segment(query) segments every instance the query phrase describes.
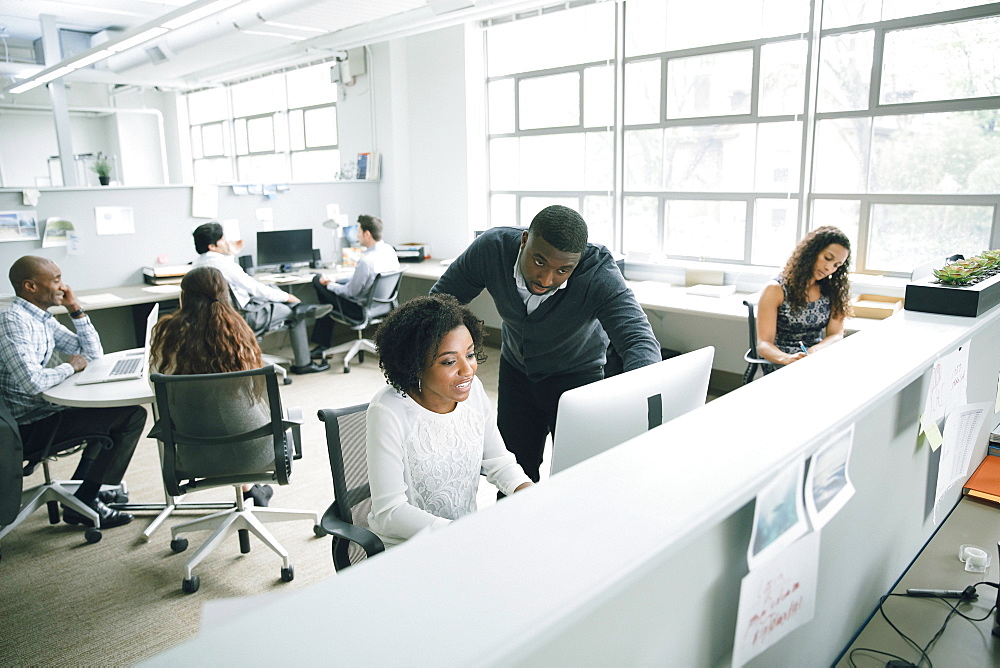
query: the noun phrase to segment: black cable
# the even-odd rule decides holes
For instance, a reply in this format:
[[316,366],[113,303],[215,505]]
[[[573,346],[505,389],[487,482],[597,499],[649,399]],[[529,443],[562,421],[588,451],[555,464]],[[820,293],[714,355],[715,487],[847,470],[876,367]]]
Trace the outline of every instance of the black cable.
[[[943,634],[953,617],[958,616],[972,623],[984,621],[992,617],[997,607],[995,604],[982,618],[974,618],[960,611],[957,607],[966,601],[970,603],[971,599],[961,599],[954,603],[942,597],[933,597],[949,607],[949,611],[942,624],[929,641],[922,648],[918,643],[908,636],[889,619],[883,607],[884,603],[891,596],[905,597],[907,595],[891,593],[881,597],[878,602],[877,611],[891,628],[905,641],[921,654],[918,660],[914,665],[920,667],[926,662],[927,668],[933,668],[933,664],[928,653],[930,649]],[[871,648],[859,647],[850,651],[848,655],[848,662],[852,668],[857,668],[854,658],[857,652],[866,652],[909,663],[907,659],[891,653]],[[1000,589],[1000,583],[996,583],[983,581],[975,583],[972,588],[982,585],[989,586]]]

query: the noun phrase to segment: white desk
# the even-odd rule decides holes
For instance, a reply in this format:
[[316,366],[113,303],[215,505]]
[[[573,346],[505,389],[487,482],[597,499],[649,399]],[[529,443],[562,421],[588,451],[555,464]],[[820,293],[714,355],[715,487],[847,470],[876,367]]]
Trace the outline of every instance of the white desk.
[[[82,371],[68,378],[61,383],[42,393],[43,398],[52,403],[65,406],[81,408],[116,407],[153,403],[155,398],[153,390],[145,376],[138,379],[83,385],[78,385],[77,381],[87,378],[93,367],[89,366]],[[121,351],[114,353],[109,353],[106,357],[121,357],[131,351]]]

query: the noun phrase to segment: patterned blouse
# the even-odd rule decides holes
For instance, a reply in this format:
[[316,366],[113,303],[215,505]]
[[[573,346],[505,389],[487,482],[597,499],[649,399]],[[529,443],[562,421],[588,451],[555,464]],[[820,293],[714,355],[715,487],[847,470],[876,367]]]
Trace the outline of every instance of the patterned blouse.
[[[818,300],[806,303],[804,307],[793,309],[786,300],[778,307],[775,346],[786,353],[793,354],[801,350],[799,346],[800,340],[807,348],[819,342],[823,339],[826,327],[830,320],[831,304],[828,296],[823,295]],[[784,278],[780,276],[775,279],[783,288]]]

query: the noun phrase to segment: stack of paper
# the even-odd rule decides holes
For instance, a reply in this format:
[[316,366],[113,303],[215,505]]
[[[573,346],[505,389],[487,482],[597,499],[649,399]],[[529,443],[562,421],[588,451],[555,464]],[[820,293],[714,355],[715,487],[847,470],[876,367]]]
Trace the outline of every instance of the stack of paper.
[[728,296],[734,294],[736,290],[736,285],[716,285],[698,284],[687,288],[686,293],[694,295],[714,297],[719,297]]

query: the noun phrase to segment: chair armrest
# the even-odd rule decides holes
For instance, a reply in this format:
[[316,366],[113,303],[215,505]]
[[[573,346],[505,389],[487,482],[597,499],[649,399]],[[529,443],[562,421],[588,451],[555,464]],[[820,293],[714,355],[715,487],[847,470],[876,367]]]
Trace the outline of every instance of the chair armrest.
[[358,544],[365,552],[368,557],[383,552],[385,548],[383,543],[377,535],[367,529],[350,524],[339,519],[333,505],[324,514],[320,522],[320,527],[329,534]]
[[286,416],[282,421],[283,426],[291,432],[293,443],[293,459],[302,459],[301,431],[300,427],[304,422],[304,418],[301,407],[289,407],[285,409]]

